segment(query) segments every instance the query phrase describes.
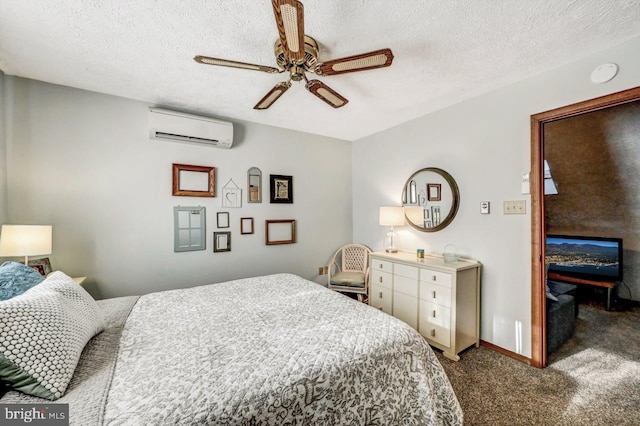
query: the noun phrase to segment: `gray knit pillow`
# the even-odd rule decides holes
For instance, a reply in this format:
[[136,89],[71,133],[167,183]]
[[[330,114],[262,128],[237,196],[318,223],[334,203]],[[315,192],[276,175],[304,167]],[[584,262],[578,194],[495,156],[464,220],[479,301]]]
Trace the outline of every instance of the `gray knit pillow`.
[[71,278],[57,270],[40,284],[11,299],[0,302],[0,379],[9,382],[14,389],[36,396],[52,400],[60,398],[65,392],[86,343],[104,328],[102,315],[95,301],[90,295]]

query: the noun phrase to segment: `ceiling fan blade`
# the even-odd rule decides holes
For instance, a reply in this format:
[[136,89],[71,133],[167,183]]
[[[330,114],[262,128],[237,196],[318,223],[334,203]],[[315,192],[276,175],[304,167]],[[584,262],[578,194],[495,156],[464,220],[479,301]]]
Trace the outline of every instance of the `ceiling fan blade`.
[[260,65],[228,60],[198,55],[193,58],[196,62],[204,64],[237,68],[252,70],[261,71],[269,73],[279,73],[283,71],[279,69],[272,67]]
[[268,108],[285,92],[292,86],[290,80],[285,82],[281,82],[277,84],[254,106],[254,109],[263,110]]
[[277,26],[284,53],[293,63],[299,64],[304,62],[305,56],[304,27],[304,21],[303,4],[296,0],[272,0],[272,4],[275,16]]
[[318,64],[315,71],[320,75],[333,75],[361,71],[378,68],[387,67],[391,65],[394,57],[391,50],[387,48],[366,53],[333,60]]
[[348,103],[348,100],[339,94],[319,80],[311,80],[307,82],[306,87],[310,92],[319,98],[333,107],[336,108],[342,107]]

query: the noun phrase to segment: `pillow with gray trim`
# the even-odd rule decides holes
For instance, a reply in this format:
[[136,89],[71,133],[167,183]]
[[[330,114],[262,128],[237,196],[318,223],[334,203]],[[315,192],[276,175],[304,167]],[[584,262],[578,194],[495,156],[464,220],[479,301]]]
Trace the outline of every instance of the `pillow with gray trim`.
[[42,283],[11,299],[0,302],[0,379],[10,383],[13,389],[32,395],[51,400],[56,400],[64,394],[69,383],[84,347],[89,340],[104,329],[104,323],[101,311],[93,298],[71,278],[59,270],[48,276]]
[[7,300],[25,292],[43,281],[44,277],[38,272],[32,268],[21,263],[10,261],[6,261],[0,267],[0,300]]

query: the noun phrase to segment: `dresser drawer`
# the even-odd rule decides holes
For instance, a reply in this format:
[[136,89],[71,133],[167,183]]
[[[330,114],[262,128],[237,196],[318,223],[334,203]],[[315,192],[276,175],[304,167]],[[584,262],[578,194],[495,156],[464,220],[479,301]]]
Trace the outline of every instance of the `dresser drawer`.
[[389,289],[390,291],[393,287],[392,286],[393,280],[393,276],[390,272],[386,272],[378,270],[373,270],[371,273],[371,285],[375,284]]
[[392,303],[393,297],[391,289],[375,284],[371,284],[369,299],[369,304],[373,307],[382,311],[390,315],[392,314]]
[[371,269],[374,271],[382,271],[389,272],[389,273],[393,272],[393,263],[388,261],[372,258],[371,261]]
[[434,303],[424,301],[420,301],[419,312],[421,325],[425,322],[443,327],[450,330],[451,324],[451,309]]
[[413,280],[418,282],[419,274],[419,268],[402,264],[395,263],[393,271],[393,275],[405,277]]
[[452,278],[451,274],[443,272],[436,271],[420,268],[420,281],[424,282],[437,284],[441,286],[451,287],[452,283]]
[[446,307],[451,308],[452,303],[451,290],[450,288],[437,285],[429,283],[421,282],[420,283],[419,295],[420,299],[433,303]]
[[393,316],[403,321],[416,330],[418,327],[418,299],[414,297],[409,296],[402,293],[394,292],[393,295]]
[[393,288],[394,292],[399,292],[417,299],[418,297],[418,282],[417,280],[393,274],[394,283],[393,284]]
[[421,320],[420,325],[419,332],[425,337],[429,340],[433,341],[442,345],[449,347],[451,343],[451,329],[443,327]]

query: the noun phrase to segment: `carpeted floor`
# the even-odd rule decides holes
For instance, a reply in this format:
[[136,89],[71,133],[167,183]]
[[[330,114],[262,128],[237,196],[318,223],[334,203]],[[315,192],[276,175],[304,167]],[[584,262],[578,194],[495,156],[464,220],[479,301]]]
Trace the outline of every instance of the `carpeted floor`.
[[455,391],[464,413],[466,425],[640,425],[640,308],[636,307],[620,312],[607,312],[601,306],[581,305],[575,333],[561,348],[549,356],[549,368],[536,369],[484,347],[470,349],[462,353],[460,362],[452,362],[436,351]]

